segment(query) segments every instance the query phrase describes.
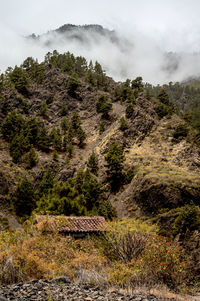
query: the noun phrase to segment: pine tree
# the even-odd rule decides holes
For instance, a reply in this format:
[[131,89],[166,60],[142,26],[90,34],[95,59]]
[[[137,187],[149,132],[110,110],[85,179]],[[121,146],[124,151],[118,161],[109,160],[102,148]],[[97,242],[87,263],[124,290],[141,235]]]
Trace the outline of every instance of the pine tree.
[[105,95],[101,95],[98,100],[96,104],[96,109],[98,113],[102,113],[102,117],[106,119],[109,119],[109,113],[112,109],[112,104],[110,103]]
[[35,166],[36,166],[38,159],[37,155],[33,147],[31,147],[31,148],[28,154],[27,153],[26,168],[29,169],[30,169],[34,167]]
[[69,157],[70,158],[72,158],[73,154],[74,147],[72,143],[70,142],[68,145],[67,149]]
[[158,95],[157,97],[161,102],[162,103],[165,105],[170,105],[170,101],[169,96],[163,88]]
[[108,168],[107,173],[107,178],[110,183],[111,187],[111,188],[113,191],[117,191],[120,187],[120,186],[123,182],[124,178],[123,171],[122,173],[123,168],[124,156],[122,147],[118,145],[115,143],[113,143],[110,147],[105,158],[105,159],[107,163],[106,167]]
[[78,113],[76,112],[75,112],[72,117],[71,124],[73,129],[76,131],[81,125],[80,117]]
[[98,158],[94,152],[93,151],[88,160],[88,161],[87,165],[90,170],[93,174],[97,176],[98,172]]
[[46,102],[47,101],[43,101],[40,109],[40,115],[44,117],[48,114],[47,113],[48,108]]
[[61,125],[60,125],[63,132],[65,134],[68,128],[68,122],[66,118],[64,117],[61,122]]
[[100,123],[99,132],[100,136],[105,130],[105,124],[106,123],[102,122]]
[[23,94],[27,94],[29,85],[29,81],[28,76],[26,72],[26,71],[19,67],[15,66],[15,67],[12,72],[8,73],[8,75],[11,81],[14,85],[15,87],[18,91],[19,92]]
[[49,152],[50,144],[50,137],[48,135],[46,128],[45,129],[44,125],[38,134],[37,139],[37,145],[38,149],[45,152]]
[[70,96],[75,97],[79,87],[80,87],[80,82],[75,74],[74,76],[70,77],[70,78],[67,85],[67,89]]
[[61,113],[61,116],[66,116],[68,113],[68,109],[67,105],[63,102],[62,103],[60,115]]
[[120,120],[120,129],[121,131],[125,131],[128,127],[128,126],[127,122],[123,116]]
[[128,104],[128,105],[126,109],[126,116],[127,118],[131,118],[133,114],[134,110],[134,107],[132,103]]
[[34,196],[35,198],[33,186],[31,182],[25,177],[18,186],[16,192],[11,201],[15,209],[17,215],[23,217],[21,216],[26,216],[31,214],[32,210],[34,209],[36,204],[35,203]]
[[60,151],[61,151],[62,145],[62,137],[59,129],[57,129],[53,128],[50,134],[50,137],[53,144],[55,150]]
[[79,141],[79,146],[82,147],[84,146],[84,142],[86,138],[86,134],[82,128],[83,127],[79,127],[77,131],[77,137]]

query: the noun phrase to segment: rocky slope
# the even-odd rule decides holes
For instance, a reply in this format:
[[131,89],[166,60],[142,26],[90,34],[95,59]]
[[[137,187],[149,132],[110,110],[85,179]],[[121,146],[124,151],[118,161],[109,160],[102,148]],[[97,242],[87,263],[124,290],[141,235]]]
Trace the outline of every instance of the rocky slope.
[[[15,193],[16,186],[25,175],[33,180],[36,186],[41,176],[42,172],[48,165],[52,165],[58,180],[64,180],[75,175],[78,170],[87,168],[87,162],[93,151],[98,155],[98,179],[107,187],[106,180],[106,168],[105,155],[113,142],[117,141],[122,146],[125,155],[124,170],[135,169],[135,175],[130,183],[122,185],[118,192],[114,193],[107,188],[107,192],[108,197],[117,210],[118,216],[132,216],[144,214],[148,215],[157,214],[160,209],[166,208],[171,209],[182,206],[191,201],[199,206],[200,188],[200,180],[199,176],[200,164],[200,152],[197,146],[189,142],[188,138],[193,135],[194,129],[190,128],[188,136],[176,142],[173,141],[173,133],[177,126],[185,122],[174,112],[171,117],[167,116],[160,119],[155,110],[158,100],[146,96],[145,90],[139,92],[134,105],[132,115],[126,119],[126,109],[129,103],[128,98],[123,101],[119,102],[116,96],[115,88],[121,86],[108,77],[106,86],[95,87],[88,83],[83,76],[79,79],[81,84],[75,96],[70,95],[67,86],[70,79],[70,75],[51,64],[44,65],[43,83],[37,83],[34,79],[30,79],[30,83],[27,94],[21,95],[18,89],[6,84],[1,93],[0,114],[1,124],[12,110],[18,110],[24,118],[40,118],[49,132],[54,128],[60,129],[63,117],[61,113],[63,103],[68,107],[67,119],[70,120],[75,112],[79,114],[83,129],[87,135],[83,147],[79,147],[75,140],[74,145],[74,152],[70,161],[65,151],[58,151],[56,165],[52,158],[53,147],[47,154],[37,150],[38,164],[30,170],[26,170],[24,159],[16,165],[9,153],[9,143],[1,137],[0,151],[1,171],[0,169],[1,204],[9,204],[8,195]],[[112,104],[112,110],[109,118],[105,119],[96,111],[96,102],[103,93]],[[128,126],[124,131],[120,130],[120,120],[123,116],[126,120]],[[41,106],[44,101],[48,107],[45,116],[41,116]],[[99,127],[103,121],[106,130],[99,134]],[[24,112],[25,103],[29,107],[28,112]]]

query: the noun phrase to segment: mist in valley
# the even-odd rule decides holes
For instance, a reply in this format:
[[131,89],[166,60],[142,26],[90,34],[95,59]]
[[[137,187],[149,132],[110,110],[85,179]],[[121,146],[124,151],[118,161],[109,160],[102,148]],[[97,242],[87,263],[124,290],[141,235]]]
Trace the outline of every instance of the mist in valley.
[[[50,11],[55,1],[49,1],[49,11],[42,21],[38,19],[40,27],[38,27],[36,15],[34,21],[30,17],[30,23],[23,23],[17,20],[5,22],[3,17],[0,22],[0,37],[1,41],[0,54],[0,69],[3,73],[9,65],[13,67],[22,63],[28,56],[32,56],[39,61],[43,60],[46,52],[56,50],[61,53],[69,51],[78,56],[84,56],[89,61],[99,61],[108,75],[118,81],[122,81],[128,78],[132,79],[138,76],[142,76],[144,80],[153,84],[161,84],[170,82],[183,81],[189,78],[200,76],[200,31],[197,26],[197,17],[191,16],[191,12],[195,12],[199,5],[197,1],[193,0],[193,11],[189,5],[189,1],[176,1],[176,4],[169,0],[167,4],[162,1],[153,0],[150,4],[144,0],[139,3],[136,1],[125,1],[126,9],[117,15],[114,10],[110,10],[111,4],[115,5],[115,9],[120,11],[120,6],[122,3],[111,1],[103,19],[101,9],[94,14],[94,4],[90,7],[88,15],[83,14],[82,18],[74,17],[69,17],[66,10],[66,17],[62,10],[67,2],[60,0],[60,17],[58,22],[56,11],[55,10],[55,18],[50,18],[54,10]],[[70,32],[59,33],[59,31],[53,30],[67,23],[80,24],[102,24],[104,28],[110,28],[103,33],[93,30],[83,30],[82,27],[76,27]],[[37,0],[34,6],[32,1],[30,9],[35,10],[43,7],[46,0],[41,4]],[[25,5],[24,11],[26,22],[28,22],[29,11]],[[33,33],[40,36],[36,39],[26,38]],[[11,0],[7,2],[11,5],[15,3]],[[20,0],[20,4],[24,4],[24,0]],[[123,18],[127,12],[127,19]],[[86,2],[91,4],[91,1],[87,0]]]

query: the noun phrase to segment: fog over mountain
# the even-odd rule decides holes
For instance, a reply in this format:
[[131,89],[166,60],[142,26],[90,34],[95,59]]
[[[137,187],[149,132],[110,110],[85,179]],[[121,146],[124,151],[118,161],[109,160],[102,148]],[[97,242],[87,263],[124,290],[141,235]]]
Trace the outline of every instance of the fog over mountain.
[[[0,13],[0,36],[1,40],[0,57],[0,70],[5,71],[8,66],[13,66],[22,62],[26,57],[31,56],[41,61],[46,53],[55,49],[61,52],[69,51],[93,61],[97,60],[102,64],[108,75],[112,76],[116,80],[123,80],[141,75],[145,81],[162,84],[171,81],[182,81],[192,77],[200,77],[200,36],[198,16],[199,3],[195,0],[190,1],[163,1],[153,0],[150,4],[147,0],[118,2],[110,1],[108,5],[103,0],[101,4],[87,0],[84,4],[77,0],[73,2],[59,0],[56,6],[54,0],[40,2],[31,0],[28,5],[24,0],[19,0],[18,5],[12,0],[8,0],[8,4],[4,4]],[[99,25],[93,26],[80,26],[67,24],[103,24],[103,27]],[[35,38],[26,39],[34,32]],[[9,10],[9,18],[5,17]]]

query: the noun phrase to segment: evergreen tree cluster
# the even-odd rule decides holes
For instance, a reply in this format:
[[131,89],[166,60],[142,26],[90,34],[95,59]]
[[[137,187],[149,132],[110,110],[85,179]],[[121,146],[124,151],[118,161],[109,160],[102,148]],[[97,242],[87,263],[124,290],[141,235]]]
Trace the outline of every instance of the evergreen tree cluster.
[[40,63],[38,63],[38,61],[33,59],[32,57],[28,57],[23,63],[21,66],[26,72],[28,74],[29,78],[35,81],[39,84],[42,84],[44,82],[45,76],[45,64],[44,62]]
[[80,84],[78,77],[83,78],[92,86],[101,87],[107,88],[107,79],[104,71],[103,70],[101,65],[96,61],[94,66],[92,62],[88,64],[86,59],[84,57],[80,56],[75,57],[74,55],[69,52],[63,54],[59,54],[55,49],[52,53],[48,52],[45,57],[45,63],[53,66],[60,69],[62,72],[66,72],[72,76],[68,84],[68,90],[70,95],[74,96],[74,92],[79,88]]
[[139,93],[143,91],[143,88],[142,77],[137,77],[136,79],[131,81],[132,80],[128,79],[124,82],[117,86],[114,91],[114,95],[116,100],[121,102],[125,102],[126,101],[129,103],[135,104],[135,101],[139,94]]
[[92,174],[88,170],[84,171],[79,171],[75,177],[71,178],[64,182],[55,180],[50,169],[44,174],[38,189],[34,189],[32,182],[25,177],[18,186],[15,194],[12,198],[11,201],[17,214],[22,217],[27,217],[34,211],[41,214],[51,214],[58,215],[62,214],[67,215],[101,215],[110,220],[115,214],[114,210],[104,194],[103,187]]
[[159,118],[163,118],[165,116],[171,116],[174,111],[174,106],[171,100],[170,99],[169,95],[167,93],[164,89],[162,89],[157,96],[157,98],[159,101],[160,102],[156,105],[155,110],[159,117]]
[[109,113],[112,109],[112,105],[108,100],[107,96],[105,95],[101,95],[96,103],[96,109],[97,113],[102,113],[102,118],[107,119],[109,119]]
[[12,68],[7,71],[7,78],[10,79],[11,82],[19,93],[26,95],[28,92],[29,85],[30,83],[27,72],[22,68],[20,67],[15,66],[15,67],[12,71]]
[[[5,118],[1,125],[1,131],[3,138],[8,140],[9,144],[10,153],[13,159],[13,163],[20,163],[22,159],[22,155],[30,151],[30,157],[36,156],[33,154],[34,150],[33,147],[35,147],[39,150],[48,152],[50,145],[50,140],[46,129],[42,121],[39,119],[32,118],[24,119],[21,114],[18,113],[14,110]],[[28,166],[34,165],[33,161]],[[38,160],[34,159],[35,163]]]
[[21,114],[18,113],[14,110],[4,119],[1,125],[1,132],[4,139],[8,140],[9,144],[10,153],[13,159],[13,163],[18,163],[22,162],[22,158],[25,153],[29,153],[26,157],[27,168],[31,168],[36,165],[37,161],[37,157],[35,152],[34,147],[41,151],[45,152],[49,152],[52,148],[57,151],[66,151],[68,146],[69,156],[71,156],[73,148],[74,138],[78,140],[79,147],[83,147],[86,136],[84,131],[81,126],[81,122],[78,113],[74,113],[72,117],[71,122],[68,127],[67,118],[63,118],[61,122],[61,127],[63,134],[59,128],[53,128],[49,134],[41,119],[34,118],[30,118],[24,119]]

